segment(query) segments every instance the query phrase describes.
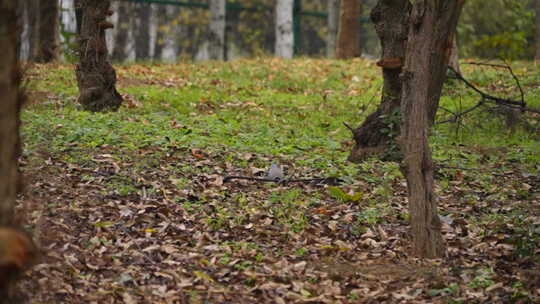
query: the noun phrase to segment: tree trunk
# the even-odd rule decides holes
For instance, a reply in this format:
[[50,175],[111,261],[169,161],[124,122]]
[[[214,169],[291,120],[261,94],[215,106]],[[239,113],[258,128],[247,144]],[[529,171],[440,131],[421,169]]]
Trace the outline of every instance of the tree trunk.
[[163,59],[163,51],[166,37],[165,36],[166,30],[164,27],[168,22],[169,18],[167,6],[163,5],[158,5],[156,10],[157,22],[157,27],[153,59],[159,61]]
[[340,0],[328,0],[327,9],[328,17],[327,22],[328,26],[327,43],[327,58],[335,58],[336,52],[337,38],[339,23],[339,14]]
[[380,0],[371,12],[370,16],[381,43],[382,52],[381,60],[376,64],[381,67],[384,80],[380,105],[376,111],[368,116],[362,124],[354,130],[355,145],[349,157],[349,161],[360,162],[371,156],[378,155],[383,159],[394,160],[399,157],[397,146],[394,138],[399,135],[399,111],[401,95],[401,82],[400,77],[401,69],[405,55],[405,44],[407,40],[409,11],[411,6],[409,0]]
[[441,223],[437,213],[437,206],[434,192],[433,167],[430,148],[428,142],[428,135],[431,124],[430,115],[434,104],[438,104],[452,48],[452,43],[463,0],[416,0],[412,6],[404,69],[402,73],[402,99],[401,104],[402,120],[401,135],[399,140],[404,156],[402,167],[403,172],[407,179],[409,204],[414,253],[419,257],[432,258],[441,258],[445,252],[441,231]]
[[339,26],[337,42],[336,57],[340,59],[346,59],[360,56],[360,27],[361,5],[360,0],[341,0]]
[[450,57],[448,65],[453,68],[456,72],[461,73],[460,69],[459,60],[459,49],[457,43],[457,36],[455,33],[454,36],[452,43],[452,48]]
[[59,2],[56,0],[41,0],[39,11],[40,16],[39,21],[39,40],[40,42],[36,61],[41,62],[51,62],[59,59]]
[[21,76],[16,55],[16,23],[15,0],[2,0],[0,3],[0,45],[2,45],[2,56],[0,56],[0,98],[2,98],[0,116],[0,226],[4,226],[12,224],[15,200],[19,185],[18,160],[20,149],[19,129],[20,121],[19,117],[21,104],[23,96],[19,88]]
[[540,0],[536,0],[535,11],[535,34],[536,46],[535,59],[536,61],[540,61]]
[[276,39],[275,50],[276,56],[289,59],[293,57],[294,42],[293,27],[293,8],[294,0],[277,0],[276,7]]
[[38,52],[39,46],[39,0],[26,0],[26,15],[28,22],[27,38],[28,44],[28,61],[35,61]]
[[128,31],[130,27],[130,21],[129,4],[128,2],[120,1],[118,4],[118,17],[114,48],[112,54],[112,60],[116,61],[121,62],[125,60],[127,56],[126,51],[128,40]]
[[76,31],[77,35],[80,35],[82,26],[82,16],[83,12],[82,7],[82,0],[74,0],[74,4],[76,21]]
[[83,16],[81,32],[79,37],[80,47],[79,45],[80,61],[76,69],[77,81],[80,93],[78,100],[85,110],[94,111],[100,111],[117,110],[122,102],[122,98],[115,88],[116,82],[116,74],[107,57],[108,56],[107,47],[105,39],[105,30],[114,26],[105,19],[113,13],[109,10],[110,4],[110,0],[82,0]]
[[212,60],[224,60],[225,38],[226,14],[226,0],[210,0],[210,14],[209,37],[209,58]]
[[136,34],[135,39],[135,52],[136,60],[144,60],[149,58],[150,54],[150,16],[151,12],[150,5],[146,3],[138,3],[137,16],[138,21],[138,25]]

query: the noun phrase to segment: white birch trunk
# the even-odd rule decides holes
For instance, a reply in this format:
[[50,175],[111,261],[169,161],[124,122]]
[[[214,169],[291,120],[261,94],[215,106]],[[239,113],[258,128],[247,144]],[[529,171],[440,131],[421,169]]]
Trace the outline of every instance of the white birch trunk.
[[293,8],[294,0],[277,0],[276,5],[276,35],[275,56],[289,59],[293,57],[294,40],[293,29]]
[[224,60],[225,35],[226,21],[226,0],[210,0],[210,25],[209,48],[209,58],[213,60]]
[[328,23],[327,50],[327,58],[335,58],[336,47],[338,30],[339,22],[339,10],[340,0],[328,0],[327,12],[328,14],[327,25]]

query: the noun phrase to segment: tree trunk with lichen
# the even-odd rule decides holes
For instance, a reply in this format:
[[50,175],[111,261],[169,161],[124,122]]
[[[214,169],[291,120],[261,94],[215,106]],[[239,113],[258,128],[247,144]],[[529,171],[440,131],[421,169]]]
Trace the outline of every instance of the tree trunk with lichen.
[[351,58],[360,56],[360,27],[361,5],[360,0],[341,0],[340,7],[339,27],[338,31],[336,51],[336,58],[343,59]]
[[78,101],[85,110],[96,112],[109,111],[118,109],[122,102],[122,98],[116,89],[116,73],[109,61],[107,48],[104,31],[114,26],[105,19],[113,13],[109,10],[110,4],[110,0],[84,0],[81,2],[83,13],[81,32],[79,36],[79,49],[80,61],[76,69],[76,73],[79,92],[79,96]]
[[433,162],[428,141],[429,129],[432,124],[431,118],[434,113],[433,105],[438,103],[446,76],[447,66],[451,55],[453,38],[464,0],[416,0],[412,6],[407,43],[407,52],[401,77],[402,81],[401,104],[402,121],[401,134],[398,141],[404,154],[402,165],[402,170],[407,180],[411,228],[414,254],[419,257],[428,258],[439,258],[444,256],[445,248],[441,231],[441,224],[437,211],[437,204],[434,191]]
[[401,84],[400,75],[405,54],[405,44],[407,40],[408,28],[408,19],[411,6],[409,0],[380,0],[372,10],[370,17],[381,43],[382,51],[381,60],[376,64],[381,67],[384,81],[382,91],[381,103],[376,111],[368,116],[361,125],[354,130],[353,134],[355,145],[349,157],[349,161],[360,162],[372,156],[378,156],[382,159],[398,159],[395,137],[399,134],[400,119],[399,112],[401,93]]
[[37,54],[36,61],[41,62],[50,62],[58,60],[60,55],[59,50],[59,2],[56,0],[41,0],[39,3],[39,11],[40,15],[39,20],[39,48]]

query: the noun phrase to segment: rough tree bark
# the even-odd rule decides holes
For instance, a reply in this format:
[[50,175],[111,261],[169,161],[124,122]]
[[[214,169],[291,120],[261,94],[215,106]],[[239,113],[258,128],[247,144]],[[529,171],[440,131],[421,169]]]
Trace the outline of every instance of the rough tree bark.
[[137,16],[138,25],[135,37],[135,55],[137,60],[144,60],[149,58],[150,54],[150,26],[151,8],[149,4],[145,3],[138,3]]
[[276,56],[289,59],[293,57],[294,49],[293,21],[293,10],[294,0],[277,0],[276,5],[276,35],[275,52]]
[[209,36],[209,58],[213,60],[224,60],[225,50],[225,38],[226,16],[226,0],[210,0],[210,13]]
[[81,32],[79,38],[79,47],[80,61],[76,69],[76,73],[79,90],[79,96],[78,100],[85,110],[94,111],[100,111],[117,110],[121,104],[122,98],[115,88],[116,82],[116,74],[114,69],[108,59],[107,45],[105,39],[105,30],[114,27],[111,23],[106,20],[107,16],[113,15],[109,9],[110,5],[110,0],[82,0],[83,16]]
[[343,59],[351,58],[360,56],[360,27],[361,5],[360,0],[341,0],[340,9],[339,28],[338,33],[336,53],[336,58]]
[[118,4],[118,16],[117,27],[115,37],[115,42],[112,54],[112,60],[116,61],[121,62],[125,60],[127,56],[126,51],[128,40],[128,32],[130,25],[129,3],[121,0]]
[[404,67],[402,73],[402,98],[401,105],[402,121],[401,134],[399,140],[404,156],[402,167],[403,172],[407,180],[409,205],[414,254],[420,257],[431,258],[443,257],[445,248],[441,232],[441,223],[437,213],[437,204],[434,192],[433,165],[430,148],[428,142],[428,135],[431,124],[430,117],[434,104],[438,104],[452,48],[453,37],[464,0],[416,0],[412,6]]
[[535,9],[535,34],[536,46],[535,59],[536,61],[540,61],[540,0],[536,0]]
[[328,26],[327,43],[327,58],[335,58],[337,41],[337,37],[339,25],[339,14],[340,0],[328,0],[327,9],[328,17],[327,22]]
[[19,86],[21,82],[21,73],[16,53],[17,36],[16,0],[0,0],[0,43],[3,53],[0,57],[0,303],[14,303],[18,300],[11,298],[10,286],[20,273],[30,266],[35,258],[36,250],[29,236],[14,228],[14,208],[17,193],[21,190],[21,186],[18,165],[18,159],[21,147],[19,134],[20,116],[20,110],[24,95]]
[[39,62],[49,62],[59,60],[59,2],[55,0],[41,0],[39,6],[39,11],[40,15],[39,20],[39,47],[36,59]]
[[399,112],[401,93],[401,82],[400,78],[401,68],[405,55],[405,47],[408,31],[408,19],[411,6],[409,0],[380,0],[372,10],[370,17],[381,43],[382,52],[381,60],[376,64],[381,67],[384,80],[380,105],[376,111],[368,116],[362,124],[354,130],[355,145],[349,157],[349,161],[360,162],[371,156],[378,155],[382,158],[395,159],[394,153],[396,149],[395,138],[399,133]]

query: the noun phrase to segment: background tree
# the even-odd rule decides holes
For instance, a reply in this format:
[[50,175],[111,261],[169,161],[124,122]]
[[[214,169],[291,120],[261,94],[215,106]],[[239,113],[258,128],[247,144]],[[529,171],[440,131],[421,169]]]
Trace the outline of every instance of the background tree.
[[18,163],[21,148],[19,132],[21,106],[24,96],[19,87],[22,77],[17,58],[17,33],[16,0],[0,0],[0,43],[3,53],[0,57],[0,115],[0,303],[15,303],[10,297],[9,288],[13,280],[27,267],[31,264],[35,257],[36,251],[31,239],[25,234],[14,228],[14,209],[16,197],[21,187]]
[[223,60],[225,56],[225,38],[226,16],[226,0],[210,0],[210,13],[209,36],[209,58],[215,60]]
[[156,60],[163,60],[163,51],[166,41],[166,32],[167,24],[170,18],[167,6],[163,5],[158,5],[156,9],[157,23],[156,37],[154,46],[154,50],[153,59]]
[[400,76],[402,64],[405,57],[405,45],[408,33],[408,19],[411,6],[409,0],[379,0],[371,12],[370,17],[380,41],[382,50],[381,59],[377,64],[381,67],[384,81],[381,95],[381,102],[377,110],[368,116],[361,125],[354,130],[353,134],[355,145],[349,157],[349,161],[358,162],[374,155],[392,159],[396,158],[397,147],[394,139],[399,133],[399,112],[401,96],[401,83]]
[[118,14],[117,24],[115,36],[115,42],[114,47],[112,53],[112,59],[121,62],[127,58],[126,52],[129,34],[130,24],[130,12],[129,14],[130,7],[130,3],[123,1],[119,1],[117,14]]
[[335,57],[337,41],[337,37],[339,25],[339,16],[340,12],[339,10],[340,4],[340,0],[328,0],[327,9],[328,16],[327,23],[328,28],[327,41],[327,58],[333,58]]
[[136,19],[137,24],[138,24],[136,33],[135,34],[135,55],[137,60],[141,60],[148,59],[150,55],[150,27],[151,9],[150,4],[146,3],[139,3],[136,14],[137,18]]
[[437,211],[437,205],[434,191],[433,168],[431,153],[428,142],[429,129],[431,125],[430,117],[434,104],[438,104],[451,53],[453,37],[464,0],[415,0],[411,12],[404,68],[402,75],[402,98],[401,102],[402,124],[400,142],[404,157],[402,168],[407,180],[410,217],[414,251],[417,256],[431,258],[442,257],[445,251],[441,231],[441,224]]
[[277,0],[276,5],[276,31],[275,54],[276,56],[286,58],[292,58],[293,56],[294,41],[293,28],[293,10],[294,0]]
[[58,60],[59,56],[59,2],[56,0],[41,0],[39,4],[39,49],[36,57],[36,61],[41,62],[49,62]]
[[535,33],[536,41],[536,50],[534,58],[536,61],[540,60],[540,0],[536,0],[535,11],[535,21],[536,29]]
[[80,43],[79,48],[80,61],[76,69],[76,73],[79,92],[79,96],[78,100],[85,110],[94,111],[98,111],[117,110],[122,102],[122,98],[115,88],[116,82],[116,74],[114,69],[108,59],[107,45],[105,39],[105,30],[114,27],[111,23],[106,20],[107,16],[113,15],[109,9],[110,5],[110,1],[106,0],[82,0],[83,18],[81,32],[79,38]]
[[360,56],[360,27],[361,5],[360,0],[341,0],[340,8],[339,27],[337,42],[336,57],[342,59],[351,58]]

